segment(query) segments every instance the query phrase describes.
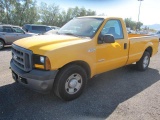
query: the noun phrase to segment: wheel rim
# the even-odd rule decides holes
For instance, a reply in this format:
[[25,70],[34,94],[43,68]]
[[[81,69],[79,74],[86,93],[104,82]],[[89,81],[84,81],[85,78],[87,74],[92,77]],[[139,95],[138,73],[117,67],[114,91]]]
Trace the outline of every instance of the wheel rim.
[[146,68],[148,66],[149,62],[149,57],[147,56],[145,56],[143,62],[143,67]]
[[80,74],[76,73],[75,73],[71,75],[70,75],[66,81],[65,86],[65,91],[69,94],[73,94],[77,93],[80,89],[82,85],[82,78]]
[[3,48],[3,44],[0,40],[0,49]]

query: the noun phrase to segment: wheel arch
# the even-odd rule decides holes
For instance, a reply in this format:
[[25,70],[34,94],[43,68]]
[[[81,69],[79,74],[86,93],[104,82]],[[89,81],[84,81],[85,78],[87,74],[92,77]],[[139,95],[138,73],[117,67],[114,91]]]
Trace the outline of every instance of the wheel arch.
[[4,42],[4,46],[6,44],[4,39],[0,38],[0,40],[1,40]]
[[153,48],[150,46],[146,48],[145,51],[150,53],[150,57],[151,57],[153,52]]
[[79,60],[77,61],[73,61],[66,64],[60,68],[59,69],[59,70],[63,69],[63,68],[68,66],[71,65],[77,65],[81,67],[85,70],[87,74],[87,78],[90,79],[91,77],[91,71],[90,67],[88,63],[84,61]]

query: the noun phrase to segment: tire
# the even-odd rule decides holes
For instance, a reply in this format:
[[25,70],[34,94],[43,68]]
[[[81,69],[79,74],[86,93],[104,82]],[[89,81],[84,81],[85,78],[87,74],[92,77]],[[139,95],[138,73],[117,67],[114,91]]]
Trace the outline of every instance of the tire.
[[141,71],[145,71],[148,67],[150,62],[150,53],[146,51],[145,51],[143,55],[140,60],[136,63],[137,67],[137,69]]
[[77,65],[69,65],[65,67],[60,70],[55,80],[53,87],[54,92],[57,96],[63,100],[68,101],[78,98],[82,93],[87,83],[87,75],[85,70],[81,67]]
[[1,51],[4,47],[4,43],[3,40],[0,40],[0,49]]

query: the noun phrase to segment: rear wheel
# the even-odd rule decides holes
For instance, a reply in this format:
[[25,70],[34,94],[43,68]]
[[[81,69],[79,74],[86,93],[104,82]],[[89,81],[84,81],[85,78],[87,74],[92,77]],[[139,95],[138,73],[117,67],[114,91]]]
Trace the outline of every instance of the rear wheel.
[[57,76],[55,80],[54,86],[53,90],[54,88],[54,93],[60,98],[66,101],[68,101],[78,98],[82,93],[86,85],[87,81],[87,75],[85,70],[81,67],[77,65],[70,65],[68,66],[67,66],[61,70],[60,71]]
[[145,51],[141,59],[136,63],[138,70],[143,71],[144,71],[148,68],[150,61],[150,53],[146,51]]
[[4,48],[4,43],[1,39],[0,42],[0,50]]

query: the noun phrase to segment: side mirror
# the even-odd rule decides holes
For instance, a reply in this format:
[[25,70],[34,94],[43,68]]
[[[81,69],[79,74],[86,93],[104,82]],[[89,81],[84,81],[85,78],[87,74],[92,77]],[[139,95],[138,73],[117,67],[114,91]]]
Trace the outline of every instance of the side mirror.
[[99,38],[98,42],[99,44],[108,43],[114,43],[115,41],[114,36],[110,34],[106,34],[104,35],[100,35]]
[[104,44],[105,43],[114,43],[115,41],[114,36],[110,34],[105,34],[103,37]]

